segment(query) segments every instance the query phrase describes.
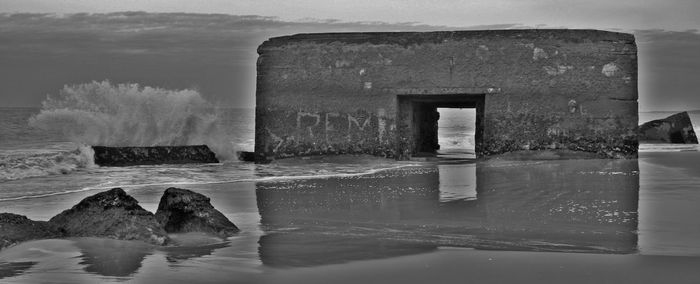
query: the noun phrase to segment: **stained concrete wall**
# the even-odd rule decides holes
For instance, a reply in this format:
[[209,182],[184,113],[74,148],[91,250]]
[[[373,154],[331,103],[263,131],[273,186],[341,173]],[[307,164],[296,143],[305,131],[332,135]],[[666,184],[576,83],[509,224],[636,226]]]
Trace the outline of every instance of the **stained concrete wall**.
[[637,61],[634,37],[628,34],[589,30],[502,30],[413,33],[356,33],[302,34],[269,39],[259,47],[256,104],[256,135],[255,150],[258,160],[317,154],[346,153],[366,153],[389,157],[405,158],[416,152],[414,117],[410,108],[424,106],[420,101],[440,96],[446,105],[472,102],[481,114],[478,124],[477,156],[485,156],[520,150],[562,149],[595,153],[602,157],[637,157]]

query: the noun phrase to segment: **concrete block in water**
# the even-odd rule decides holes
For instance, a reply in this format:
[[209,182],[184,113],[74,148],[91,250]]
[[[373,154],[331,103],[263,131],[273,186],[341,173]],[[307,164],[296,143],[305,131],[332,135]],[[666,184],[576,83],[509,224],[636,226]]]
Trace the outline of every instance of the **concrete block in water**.
[[681,112],[662,119],[654,120],[645,123],[640,126],[639,133],[639,138],[640,142],[655,143],[694,144],[698,144],[698,140],[689,116],[687,112]]
[[95,164],[102,166],[124,166],[143,165],[166,164],[206,163],[218,163],[219,161],[207,145],[191,145],[189,146],[164,146],[142,147],[119,147],[93,146]]

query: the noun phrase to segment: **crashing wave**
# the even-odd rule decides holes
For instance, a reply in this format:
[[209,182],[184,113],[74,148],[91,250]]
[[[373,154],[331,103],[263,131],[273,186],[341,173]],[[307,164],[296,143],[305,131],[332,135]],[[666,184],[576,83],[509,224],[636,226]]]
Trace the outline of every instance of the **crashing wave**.
[[56,95],[49,95],[43,103],[41,112],[29,119],[30,126],[48,130],[60,130],[70,141],[82,144],[112,146],[116,147],[127,146],[173,146],[206,144],[220,157],[224,159],[235,157],[231,144],[220,129],[219,120],[214,108],[196,90],[171,90],[149,87],[142,87],[137,84],[122,84],[114,85],[107,81],[98,82],[94,81],[90,83],[66,86]]
[[14,180],[26,178],[59,174],[67,174],[75,171],[81,169],[94,167],[94,152],[90,146],[82,145],[73,151],[40,152],[26,151],[17,151],[16,153],[0,155],[0,181],[5,180]]

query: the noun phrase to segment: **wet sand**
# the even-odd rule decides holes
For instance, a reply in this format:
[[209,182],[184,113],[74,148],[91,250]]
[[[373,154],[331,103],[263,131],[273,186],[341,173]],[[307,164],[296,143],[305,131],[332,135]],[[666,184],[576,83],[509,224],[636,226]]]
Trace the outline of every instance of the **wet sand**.
[[352,263],[348,264],[280,271],[276,271],[261,278],[265,283],[463,283],[467,282],[474,283],[696,283],[700,277],[700,257],[643,256],[639,255],[609,255],[562,253],[489,251],[448,248],[428,254]]
[[[141,252],[145,245],[132,242],[117,246],[104,243],[119,242],[111,240],[80,239],[76,240],[44,240],[24,243],[3,253],[5,257],[14,257],[20,253],[26,258],[40,259],[39,262],[25,261],[14,264],[14,277],[7,265],[0,264],[0,269],[3,283],[92,283],[101,282],[158,283],[450,283],[466,281],[480,283],[696,283],[700,276],[700,257],[631,255],[476,250],[457,248],[440,248],[431,252],[410,255],[307,267],[281,268],[249,263],[220,262],[206,256],[198,256],[195,249],[181,250],[179,258],[162,249],[151,255]],[[102,251],[106,254],[93,253],[88,256],[97,262],[85,262],[85,251]],[[40,255],[52,255],[41,260]],[[82,258],[80,251],[76,252],[76,248],[83,249]]]
[[[0,251],[0,282],[15,283],[39,282],[48,283],[132,282],[137,283],[424,283],[428,282],[527,283],[533,282],[556,283],[696,283],[700,276],[700,231],[695,220],[700,215],[697,166],[698,153],[642,153],[639,160],[587,160],[571,161],[426,164],[420,167],[382,172],[367,176],[268,182],[249,182],[184,186],[211,197],[213,205],[240,227],[242,232],[226,241],[167,248],[153,247],[142,243],[89,238],[31,241]],[[1,204],[4,210],[40,220],[46,220],[95,192],[82,192]],[[165,185],[127,189],[145,209],[154,212]]]

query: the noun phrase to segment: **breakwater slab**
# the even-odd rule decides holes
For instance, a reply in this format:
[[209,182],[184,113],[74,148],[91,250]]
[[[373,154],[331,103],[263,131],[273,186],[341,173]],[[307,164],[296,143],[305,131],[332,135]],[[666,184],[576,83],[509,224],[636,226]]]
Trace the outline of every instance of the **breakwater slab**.
[[92,146],[94,153],[94,163],[100,166],[123,166],[144,165],[167,164],[206,163],[218,163],[219,161],[209,147],[205,145],[190,145],[188,146],[163,146],[141,147],[119,147],[97,146]]

